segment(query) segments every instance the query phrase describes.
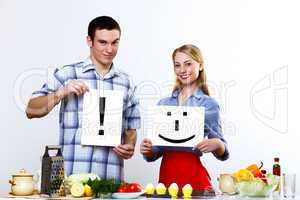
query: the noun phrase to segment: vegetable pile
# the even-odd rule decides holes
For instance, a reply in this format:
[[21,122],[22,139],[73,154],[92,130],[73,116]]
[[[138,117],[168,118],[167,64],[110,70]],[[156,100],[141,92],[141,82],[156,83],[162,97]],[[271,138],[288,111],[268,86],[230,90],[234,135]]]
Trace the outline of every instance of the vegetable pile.
[[100,197],[110,197],[111,194],[117,192],[122,193],[126,193],[141,192],[142,188],[140,184],[136,183],[121,183],[113,179],[104,180],[100,179],[98,175],[91,173],[80,173],[78,174],[73,174],[66,178],[64,182],[67,190],[74,197],[90,197],[92,196],[97,198]]
[[274,175],[270,173],[266,173],[266,170],[261,170],[257,165],[253,164],[244,169],[242,169],[232,174],[235,179],[237,188],[239,192],[242,196],[260,197],[264,197],[268,196],[275,190],[279,183],[279,177]]
[[98,175],[91,173],[80,173],[78,174],[73,174],[69,176],[69,177],[65,179],[65,184],[66,188],[73,197],[82,197],[84,196],[89,197],[93,196],[98,197],[101,195],[110,194],[116,192],[120,185],[120,183],[113,179],[105,180],[101,180]]

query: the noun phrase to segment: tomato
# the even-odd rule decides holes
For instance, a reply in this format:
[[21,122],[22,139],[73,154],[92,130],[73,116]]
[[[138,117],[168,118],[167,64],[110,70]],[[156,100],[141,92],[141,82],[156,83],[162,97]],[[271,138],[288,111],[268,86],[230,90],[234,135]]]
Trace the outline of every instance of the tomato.
[[142,188],[141,187],[138,183],[131,183],[130,185],[129,183],[128,192],[141,192]]
[[117,192],[122,193],[128,192],[127,191],[127,187],[125,185],[121,185],[118,189]]
[[124,183],[122,184],[121,184],[117,191],[117,192],[124,193],[137,192],[141,192],[142,190],[141,184],[140,186],[138,183]]

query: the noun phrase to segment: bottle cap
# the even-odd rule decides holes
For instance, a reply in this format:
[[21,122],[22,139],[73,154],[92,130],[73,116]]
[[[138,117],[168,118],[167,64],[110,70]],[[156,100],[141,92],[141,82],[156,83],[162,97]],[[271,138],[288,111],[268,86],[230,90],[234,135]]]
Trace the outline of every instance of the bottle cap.
[[274,160],[275,162],[279,162],[279,158],[277,157],[275,157]]

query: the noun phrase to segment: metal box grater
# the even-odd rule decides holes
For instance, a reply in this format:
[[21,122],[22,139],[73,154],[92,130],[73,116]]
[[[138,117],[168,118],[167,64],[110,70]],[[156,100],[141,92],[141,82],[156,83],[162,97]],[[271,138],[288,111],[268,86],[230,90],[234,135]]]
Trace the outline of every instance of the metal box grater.
[[[63,188],[64,188],[63,183],[65,177],[64,176],[64,160],[62,154],[61,146],[46,146],[44,156],[43,154],[42,162],[42,166],[41,187],[41,194],[45,194],[50,196],[52,197],[65,196],[64,192],[62,192]],[[49,150],[57,150],[57,152],[55,156],[50,156],[49,154]]]

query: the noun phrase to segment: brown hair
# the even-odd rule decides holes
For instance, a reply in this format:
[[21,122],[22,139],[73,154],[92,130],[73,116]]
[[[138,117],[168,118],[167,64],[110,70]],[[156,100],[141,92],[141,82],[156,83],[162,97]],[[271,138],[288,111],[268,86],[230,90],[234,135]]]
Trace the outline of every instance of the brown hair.
[[121,34],[121,30],[119,25],[117,21],[115,21],[112,17],[108,16],[101,16],[97,17],[90,22],[88,26],[88,35],[91,39],[93,41],[94,39],[96,30],[104,30],[102,29],[111,30],[118,30]]
[[[201,51],[200,50],[197,46],[189,44],[187,44],[175,49],[172,55],[173,62],[174,62],[176,53],[180,52],[185,54],[189,56],[194,60],[199,63],[202,67],[204,63]],[[199,72],[199,74],[197,80],[197,86],[201,89],[203,93],[209,96],[210,95],[208,87],[207,82],[206,74],[204,68]],[[180,81],[176,78],[175,87],[174,85],[173,91],[177,90],[182,88],[182,85]]]

